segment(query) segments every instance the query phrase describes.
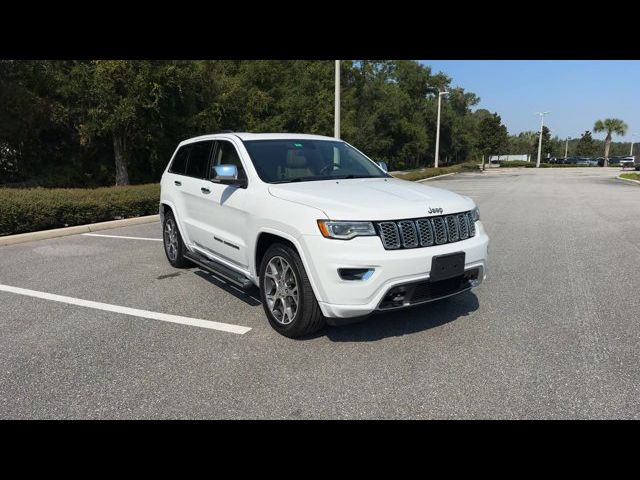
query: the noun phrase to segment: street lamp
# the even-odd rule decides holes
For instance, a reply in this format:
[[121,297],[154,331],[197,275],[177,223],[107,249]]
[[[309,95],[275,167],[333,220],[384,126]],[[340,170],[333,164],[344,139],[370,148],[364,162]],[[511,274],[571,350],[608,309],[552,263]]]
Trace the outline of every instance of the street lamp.
[[442,95],[446,95],[450,92],[445,91],[439,92],[438,97],[437,123],[436,141],[435,152],[435,168],[438,168],[439,154],[439,149],[440,127],[441,105]]
[[538,151],[536,168],[540,168],[541,152],[542,136],[543,132],[544,120],[544,116],[545,114],[549,114],[550,112],[546,111],[548,112],[537,112],[537,113],[541,118],[541,122],[539,140]]
[[338,139],[340,138],[340,60],[335,60],[335,78],[334,95],[335,99],[334,112],[334,137]]
[[567,137],[566,142],[565,150],[565,154],[564,159],[566,163],[567,158],[568,148],[568,143],[570,139],[571,141],[571,137]]
[[633,137],[639,136],[640,134],[636,133],[634,134],[632,134],[631,137],[632,137],[631,142],[630,152],[629,156],[633,156],[633,148],[634,144]]

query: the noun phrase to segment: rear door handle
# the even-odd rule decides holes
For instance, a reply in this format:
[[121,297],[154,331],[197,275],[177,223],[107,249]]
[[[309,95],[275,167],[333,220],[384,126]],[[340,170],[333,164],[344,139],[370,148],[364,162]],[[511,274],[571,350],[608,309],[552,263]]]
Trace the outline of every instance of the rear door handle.
[[178,180],[174,181],[174,183],[176,186],[180,186],[182,185],[181,181],[176,181]]
[[202,186],[201,191],[204,194],[208,194],[210,193],[210,189],[203,187]]

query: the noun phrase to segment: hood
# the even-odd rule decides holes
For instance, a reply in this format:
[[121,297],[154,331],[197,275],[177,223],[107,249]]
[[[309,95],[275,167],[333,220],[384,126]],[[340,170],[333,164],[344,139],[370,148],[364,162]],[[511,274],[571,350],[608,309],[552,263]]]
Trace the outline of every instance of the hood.
[[[274,196],[285,200],[306,205],[324,211],[328,218],[334,220],[385,220],[423,217],[461,212],[471,210],[475,205],[471,199],[453,192],[419,183],[392,178],[329,180],[269,185],[269,192]],[[429,213],[429,208],[442,208],[442,213]]]

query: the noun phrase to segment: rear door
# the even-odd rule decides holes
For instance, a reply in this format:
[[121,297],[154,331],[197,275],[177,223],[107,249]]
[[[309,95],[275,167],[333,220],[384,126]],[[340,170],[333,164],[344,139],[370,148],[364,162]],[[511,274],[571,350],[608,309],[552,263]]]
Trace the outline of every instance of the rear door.
[[183,220],[185,217],[185,208],[184,204],[185,198],[182,191],[191,144],[180,146],[174,155],[170,165],[162,178],[162,195],[164,199],[170,202],[174,209],[175,216],[186,242],[188,242],[188,238],[185,235],[185,224]]
[[190,150],[187,162],[185,174],[181,179],[182,183],[180,190],[182,195],[183,213],[182,223],[187,232],[190,245],[200,245],[208,234],[208,224],[213,220],[209,198],[211,193],[210,187],[211,183],[207,179],[214,141],[203,141],[190,144]]

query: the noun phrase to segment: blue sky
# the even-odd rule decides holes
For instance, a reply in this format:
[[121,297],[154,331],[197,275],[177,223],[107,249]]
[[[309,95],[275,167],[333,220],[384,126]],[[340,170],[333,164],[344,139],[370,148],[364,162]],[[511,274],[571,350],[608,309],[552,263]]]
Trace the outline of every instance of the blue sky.
[[[625,138],[614,136],[614,140],[630,141],[630,133],[640,133],[640,61],[600,61],[552,60],[548,61],[518,60],[421,60],[420,62],[431,66],[434,73],[441,71],[451,77],[453,86],[463,87],[479,96],[481,100],[477,108],[485,108],[500,115],[511,135],[528,130],[539,130],[539,116],[534,112],[551,111],[545,118],[545,123],[552,131],[552,136],[577,138],[586,130],[592,130],[595,120],[610,117],[623,119],[630,128]],[[604,139],[604,134],[594,134],[594,138]]]

